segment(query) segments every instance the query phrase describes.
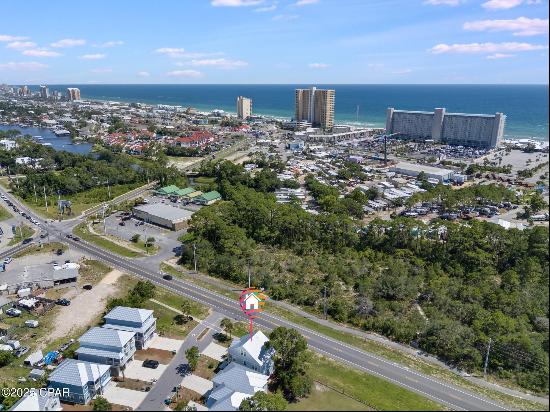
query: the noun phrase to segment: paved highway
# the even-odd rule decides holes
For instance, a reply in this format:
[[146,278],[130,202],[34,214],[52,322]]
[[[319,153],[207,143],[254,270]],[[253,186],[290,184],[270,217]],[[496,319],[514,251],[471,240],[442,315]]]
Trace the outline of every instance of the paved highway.
[[[308,341],[310,348],[327,357],[339,361],[352,367],[379,377],[427,397],[453,410],[509,410],[509,408],[456,386],[428,376],[334,339],[265,312],[255,323],[268,330],[281,326],[297,329]],[[130,259],[124,258],[85,241],[77,241],[65,237],[81,219],[77,219],[71,223],[67,222],[41,223],[50,232],[50,236],[68,244],[75,249],[82,251],[89,256],[104,262],[115,268],[150,281],[175,293],[192,299],[210,307],[223,315],[239,320],[246,320],[235,300],[181,279],[165,280],[155,265],[148,265],[146,261],[134,262]],[[21,210],[30,211],[10,196],[11,200],[16,202]],[[9,251],[0,254],[0,258],[8,255]],[[40,222],[44,220],[37,218]]]

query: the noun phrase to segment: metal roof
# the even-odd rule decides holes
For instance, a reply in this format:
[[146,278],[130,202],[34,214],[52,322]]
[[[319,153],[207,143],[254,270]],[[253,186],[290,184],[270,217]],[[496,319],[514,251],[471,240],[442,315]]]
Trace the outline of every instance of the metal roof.
[[215,191],[209,191],[211,192],[204,193],[199,197],[203,199],[209,201],[217,199],[221,199],[221,195],[219,192]]
[[237,392],[246,393],[253,395],[255,392],[264,388],[268,381],[269,377],[260,373],[254,372],[254,371],[236,363],[232,362],[222,371],[215,376],[212,380],[216,385],[222,385]]
[[157,217],[175,222],[190,219],[194,212],[176,207],[168,205],[161,203],[152,203],[154,204],[149,204],[135,207],[134,209],[148,214]]
[[122,349],[134,336],[136,333],[98,327],[94,327],[81,336],[79,339],[81,346],[89,346],[93,347],[97,345],[114,347]]
[[143,323],[153,314],[152,310],[143,309],[126,307],[121,306],[117,306],[106,315],[103,317],[107,321],[117,321],[117,320],[136,323]]
[[89,383],[93,383],[110,370],[110,366],[72,359],[66,359],[48,376],[48,381],[62,384],[78,386],[84,386]]

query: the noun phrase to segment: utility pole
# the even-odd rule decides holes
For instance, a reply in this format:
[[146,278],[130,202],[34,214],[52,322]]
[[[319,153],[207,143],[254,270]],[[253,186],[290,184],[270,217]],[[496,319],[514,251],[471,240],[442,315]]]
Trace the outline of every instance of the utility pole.
[[196,249],[196,245],[197,244],[193,243],[193,252],[194,266],[194,270],[196,274],[197,272],[197,266]]
[[250,262],[250,258],[247,259],[248,275],[248,288],[251,288],[251,275]]
[[37,202],[37,198],[36,185],[33,183],[34,194],[35,198],[35,205]]
[[43,186],[44,195],[45,203],[46,211],[48,211],[48,205],[46,193],[45,186]]
[[325,284],[324,289],[324,315],[326,321],[328,319],[327,302],[327,288]]
[[106,235],[106,224],[105,215],[106,205],[104,205],[102,209],[103,220],[104,232]]
[[484,376],[485,380],[487,376],[487,370],[489,358],[490,351],[492,342],[492,338],[489,338],[485,360],[484,365]]

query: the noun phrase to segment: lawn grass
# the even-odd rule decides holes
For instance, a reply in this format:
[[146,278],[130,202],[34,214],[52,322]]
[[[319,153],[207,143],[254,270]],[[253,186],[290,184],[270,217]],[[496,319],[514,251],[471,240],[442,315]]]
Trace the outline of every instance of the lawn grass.
[[364,410],[372,409],[377,410],[415,410],[420,411],[447,410],[443,406],[416,393],[369,374],[361,372],[325,358],[314,354],[309,364],[313,379],[352,398],[357,399],[358,403],[364,403]]
[[214,177],[199,176],[199,177],[194,178],[193,181],[196,184],[211,184],[216,182],[216,178]]
[[80,266],[79,273],[79,285],[90,284],[95,285],[100,282],[103,277],[112,270],[109,266],[99,261],[95,260],[87,259],[82,262]]
[[154,311],[154,315],[156,318],[156,326],[158,334],[165,337],[175,339],[184,339],[193,328],[197,326],[198,322],[192,320],[180,325],[176,320],[177,315],[175,312],[156,303],[148,300],[144,305],[144,309],[149,309]]
[[287,408],[288,411],[365,411],[374,410],[374,409],[358,401],[344,395],[332,389],[316,384],[310,395],[306,398],[294,403],[289,404]]
[[39,245],[34,244],[31,246],[19,252],[12,257],[14,258],[18,258],[26,256],[33,255],[51,253],[55,253],[59,249],[63,250],[64,253],[67,249],[68,251],[68,246],[60,242],[52,242],[48,243],[44,243]]
[[28,238],[32,237],[35,232],[34,228],[31,228],[30,226],[23,224],[22,224],[18,226],[17,225],[15,233],[13,238],[9,241],[8,246],[12,246],[17,244]]
[[101,236],[91,233],[88,228],[86,222],[84,222],[75,227],[73,231],[74,234],[83,239],[98,246],[111,251],[122,256],[133,258],[136,257],[142,257],[143,254],[129,249],[111,241]]
[[7,209],[2,206],[0,206],[0,221],[3,221],[8,219],[12,217],[12,215]]
[[46,210],[44,197],[39,195],[34,199],[24,199],[14,194],[17,198],[39,215],[49,219],[69,219],[80,215],[82,212],[99,204],[113,199],[134,189],[143,185],[143,182],[132,184],[111,186],[111,195],[109,198],[109,190],[107,186],[98,187],[73,195],[62,196],[62,200],[70,200],[72,203],[72,212],[70,216],[66,214],[62,216],[58,212],[57,204],[58,198],[57,194],[47,196],[48,202],[48,210]]

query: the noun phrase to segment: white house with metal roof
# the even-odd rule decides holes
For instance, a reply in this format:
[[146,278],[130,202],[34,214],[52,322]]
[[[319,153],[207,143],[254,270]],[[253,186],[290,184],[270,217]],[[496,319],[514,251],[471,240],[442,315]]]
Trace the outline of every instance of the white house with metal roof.
[[148,344],[155,335],[156,327],[156,318],[154,318],[152,310],[117,306],[104,317],[105,323],[102,328],[112,329],[136,333],[135,334],[135,339],[136,349],[139,350],[147,348]]
[[111,371],[114,376],[118,376],[120,372],[125,366],[128,361],[133,359],[136,350],[135,341],[135,332],[124,331],[113,329],[98,327],[94,327],[79,338],[80,346],[76,351],[77,359],[111,366]]
[[274,349],[267,349],[263,346],[269,340],[262,331],[258,331],[252,336],[252,340],[248,334],[238,339],[234,339],[228,351],[228,358],[230,361],[235,362],[257,372],[268,376],[272,374],[274,367],[272,357],[274,353]]
[[211,410],[227,411],[238,410],[242,400],[253,396],[256,392],[261,391],[266,392],[269,376],[256,372],[237,363],[230,363],[226,368],[219,373],[212,379],[214,386],[207,400],[207,407]]
[[48,387],[57,390],[61,393],[60,398],[61,401],[71,403],[86,404],[95,396],[103,393],[104,389],[111,380],[110,370],[110,366],[95,363],[72,359],[66,359],[48,376]]
[[46,391],[31,390],[23,395],[9,410],[12,411],[61,411],[62,409],[60,402],[59,396],[53,393]]

